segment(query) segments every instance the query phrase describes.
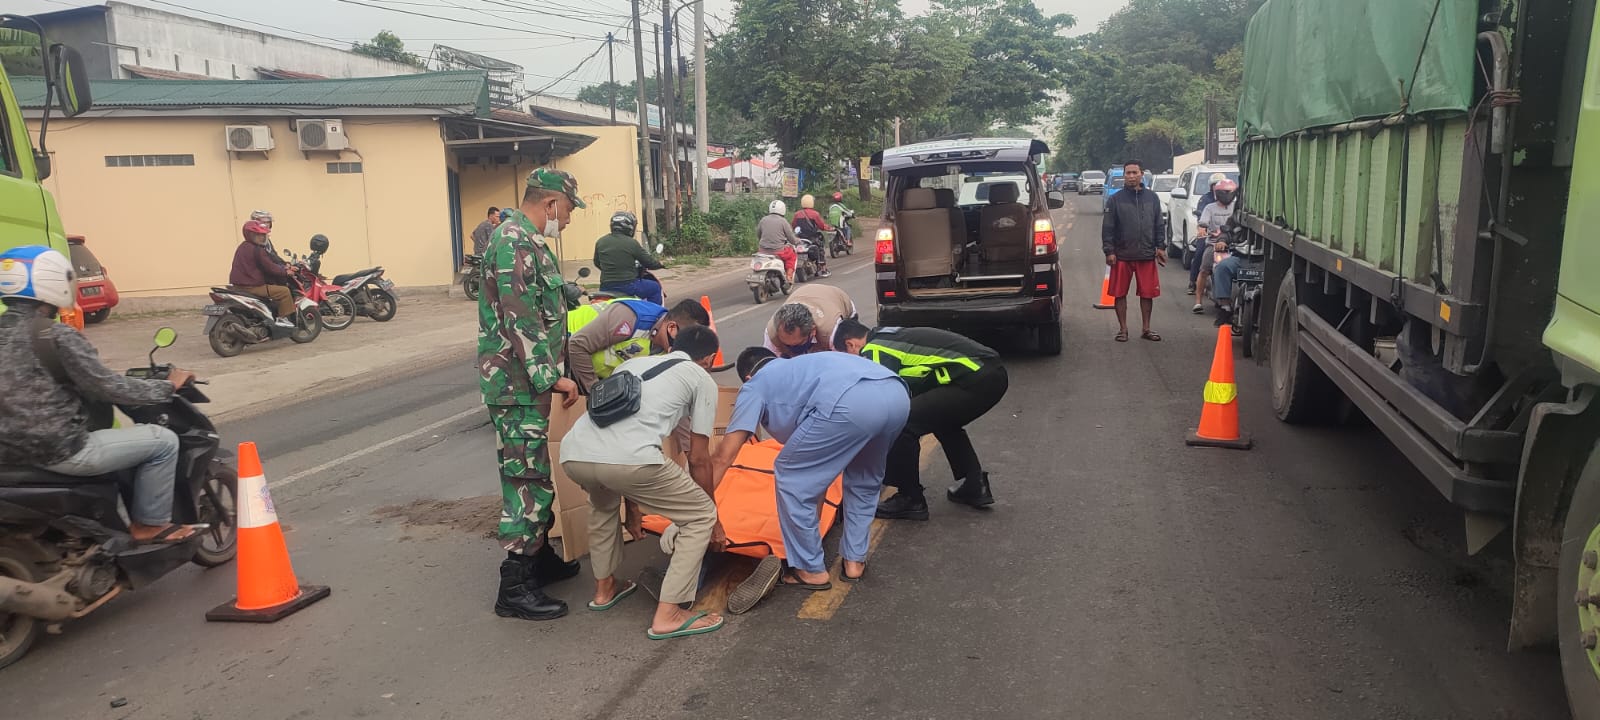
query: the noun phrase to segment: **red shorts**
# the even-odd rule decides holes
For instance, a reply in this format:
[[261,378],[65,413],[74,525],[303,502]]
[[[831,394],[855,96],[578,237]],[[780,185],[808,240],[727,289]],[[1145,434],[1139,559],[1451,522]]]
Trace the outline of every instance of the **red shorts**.
[[784,264],[786,274],[792,275],[797,263],[797,254],[792,246],[786,246],[773,254],[782,260]]
[[1160,296],[1159,275],[1156,260],[1131,261],[1117,260],[1111,268],[1109,294],[1116,299],[1126,297],[1134,278],[1137,278],[1137,296],[1141,298],[1152,299]]

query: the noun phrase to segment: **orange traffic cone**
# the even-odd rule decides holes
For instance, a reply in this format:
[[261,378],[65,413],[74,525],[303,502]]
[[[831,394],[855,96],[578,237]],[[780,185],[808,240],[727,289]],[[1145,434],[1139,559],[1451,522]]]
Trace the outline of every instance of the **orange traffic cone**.
[[[699,302],[706,311],[710,321],[709,328],[715,333],[716,327],[708,295],[702,295]],[[714,359],[714,365],[720,367],[725,363],[719,342],[719,347]]]
[[1241,433],[1237,404],[1232,342],[1232,327],[1225,324],[1220,327],[1211,370],[1204,392],[1204,404],[1198,428],[1190,432],[1185,443],[1192,446],[1216,447],[1236,449],[1250,449],[1251,443],[1250,437]]
[[267,623],[276,621],[330,595],[332,590],[325,586],[300,585],[296,579],[254,442],[239,444],[238,460],[237,517],[237,598],[207,612],[206,619],[212,621],[255,622]]
[[1109,291],[1111,269],[1108,265],[1102,283],[1101,297],[1099,301],[1092,306],[1097,309],[1110,309],[1114,307],[1115,300],[1111,295]]

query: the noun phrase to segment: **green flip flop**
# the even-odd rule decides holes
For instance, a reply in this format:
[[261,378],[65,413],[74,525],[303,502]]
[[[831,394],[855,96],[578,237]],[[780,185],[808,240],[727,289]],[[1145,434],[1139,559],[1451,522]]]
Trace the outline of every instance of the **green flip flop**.
[[639,588],[639,584],[630,582],[625,588],[620,591],[615,593],[609,602],[602,604],[597,604],[592,601],[588,602],[587,606],[589,610],[598,612],[608,610],[633,593]]
[[720,629],[725,623],[725,618],[719,620],[714,624],[706,627],[696,628],[691,627],[696,622],[710,613],[702,611],[693,615],[682,624],[679,629],[665,633],[657,633],[652,630],[647,630],[647,638],[654,640],[662,640],[709,633]]

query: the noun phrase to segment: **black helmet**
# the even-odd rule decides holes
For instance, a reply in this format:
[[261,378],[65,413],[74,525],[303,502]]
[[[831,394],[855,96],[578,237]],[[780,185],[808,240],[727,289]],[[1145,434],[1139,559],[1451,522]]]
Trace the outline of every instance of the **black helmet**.
[[319,234],[315,234],[310,240],[309,246],[312,251],[322,253],[327,251],[329,247],[329,240],[325,235]]
[[612,232],[621,234],[632,237],[635,233],[637,226],[637,218],[633,213],[626,211],[618,211],[611,216],[610,223],[610,228]]

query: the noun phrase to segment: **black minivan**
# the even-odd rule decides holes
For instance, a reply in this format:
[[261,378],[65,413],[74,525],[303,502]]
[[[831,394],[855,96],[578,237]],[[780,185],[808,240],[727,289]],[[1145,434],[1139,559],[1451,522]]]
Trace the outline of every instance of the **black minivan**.
[[1039,180],[1038,157],[1050,151],[1042,141],[1010,138],[959,138],[895,147],[876,153],[871,160],[885,175],[886,201],[875,250],[877,317],[881,325],[963,328],[1025,327],[1034,333],[1040,351],[1058,355],[1062,345],[1060,314],[1062,302],[1058,249],[1050,211],[1065,204],[1061,193],[1047,191]]

